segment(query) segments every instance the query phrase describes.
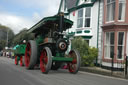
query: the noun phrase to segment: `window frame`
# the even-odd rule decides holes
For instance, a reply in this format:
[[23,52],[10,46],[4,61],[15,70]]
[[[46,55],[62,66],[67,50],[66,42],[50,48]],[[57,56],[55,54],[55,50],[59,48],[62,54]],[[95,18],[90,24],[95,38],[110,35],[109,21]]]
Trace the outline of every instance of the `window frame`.
[[[125,15],[126,11],[126,0],[125,1],[121,1],[119,0],[118,5],[119,5],[118,10],[118,21],[120,22],[124,22],[125,20],[126,13]],[[120,15],[119,11],[120,13],[119,9],[120,10],[119,6],[120,8],[120,3],[124,4],[125,5],[124,12],[125,12],[124,15],[124,19],[120,20],[119,19],[119,13]]]
[[[109,0],[106,0],[106,23],[109,23],[114,22],[115,18],[114,14],[115,16],[115,11],[114,12],[113,16],[113,20],[109,20],[108,17],[109,13],[108,15],[108,5],[110,5],[111,6],[114,2],[115,4],[115,9],[113,9],[116,10],[116,0],[114,1],[110,0],[109,4],[108,1]],[[110,16],[109,17],[110,19]]]
[[[83,28],[83,19],[84,9],[82,8],[83,9],[79,9],[77,12],[77,28],[82,28],[80,27],[78,27],[78,20],[82,19],[82,26]],[[78,16],[79,12],[80,11],[83,10],[83,12],[82,17],[80,17]]]
[[[90,28],[91,24],[91,12],[92,14],[91,9],[92,11],[91,7],[88,7],[85,9],[84,20],[84,27],[88,28]],[[90,8],[90,16],[88,17],[86,17],[86,12],[87,8]],[[89,27],[87,26],[85,26],[86,25],[86,21],[85,23],[86,19],[90,19],[90,23]]]
[[[118,31],[117,34],[117,60],[122,60],[124,59],[124,54],[125,42],[125,32],[123,31]],[[118,45],[119,36],[119,32],[123,32],[124,34],[124,35],[123,38],[124,36],[123,41],[123,45]],[[118,46],[123,46],[122,51],[122,58],[120,59],[118,57]]]
[[[92,14],[92,7],[87,7],[85,8],[82,8],[77,11],[77,28],[91,28],[91,24]],[[82,21],[82,27],[78,27],[78,19],[81,19],[79,18],[78,17],[78,11],[80,10],[83,9],[83,21],[82,19],[83,23]],[[85,22],[86,24],[85,19],[89,18],[90,18],[90,26],[89,27],[85,27]],[[90,10],[90,17],[85,17],[86,11],[86,8],[89,8],[90,8],[91,12]]]
[[[111,31],[111,32],[105,32],[105,38],[104,41],[105,41],[104,43],[104,57],[105,59],[113,59],[111,58],[111,50],[110,49],[111,49],[111,46],[113,46],[115,48],[115,40],[113,44],[111,44],[111,33],[114,33],[114,39],[115,39],[115,32],[114,31]],[[109,34],[109,38],[108,39],[109,39],[109,42],[108,43],[106,43],[106,40],[107,40],[106,36],[107,37],[107,33]],[[113,57],[114,57],[114,51],[113,51]],[[106,55],[106,53],[108,51],[108,53],[107,53],[108,55]],[[106,50],[106,48],[108,49]],[[108,50],[109,50],[109,51]]]

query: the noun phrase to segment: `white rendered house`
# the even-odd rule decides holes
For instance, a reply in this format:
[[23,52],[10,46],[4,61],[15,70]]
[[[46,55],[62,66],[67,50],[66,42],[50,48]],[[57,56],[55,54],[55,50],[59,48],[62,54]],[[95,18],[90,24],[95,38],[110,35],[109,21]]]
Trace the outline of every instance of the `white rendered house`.
[[60,6],[59,8],[59,12],[64,12],[66,17],[67,18],[73,21],[74,23],[71,29],[66,32],[73,33],[74,33],[75,36],[81,36],[88,42],[89,46],[93,47],[97,47],[97,35],[98,31],[97,33],[98,23],[98,9],[99,5],[97,4],[99,4],[97,0],[61,0]]

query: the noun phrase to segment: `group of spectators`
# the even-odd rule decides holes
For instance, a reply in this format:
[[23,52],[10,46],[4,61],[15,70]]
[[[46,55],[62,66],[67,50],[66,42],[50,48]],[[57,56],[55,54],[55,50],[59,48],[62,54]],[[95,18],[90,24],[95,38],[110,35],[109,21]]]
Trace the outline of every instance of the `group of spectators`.
[[14,53],[9,51],[0,51],[0,56],[11,58],[14,58]]

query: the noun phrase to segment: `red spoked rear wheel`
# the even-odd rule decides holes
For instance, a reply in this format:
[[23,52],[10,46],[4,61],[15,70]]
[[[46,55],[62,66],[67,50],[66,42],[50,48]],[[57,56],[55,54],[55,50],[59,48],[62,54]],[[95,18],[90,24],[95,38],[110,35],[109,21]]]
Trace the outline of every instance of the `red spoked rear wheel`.
[[51,68],[52,62],[52,55],[51,50],[47,47],[46,47],[42,50],[40,58],[40,68],[41,72],[47,74]]
[[23,66],[23,59],[21,55],[20,60],[20,66]]
[[31,52],[31,48],[30,43],[28,43],[26,48],[25,55],[25,64],[26,68],[28,68],[30,63]]
[[17,55],[16,57],[15,55],[15,65],[18,65]]
[[38,57],[37,56],[37,46],[36,41],[30,40],[27,44],[25,52],[25,65],[27,69],[34,69],[35,66],[37,62]]
[[68,64],[68,69],[70,73],[76,74],[78,71],[80,67],[81,59],[79,54],[78,51],[75,50],[71,50],[69,53],[69,57],[72,57],[73,59],[73,61],[69,63]]

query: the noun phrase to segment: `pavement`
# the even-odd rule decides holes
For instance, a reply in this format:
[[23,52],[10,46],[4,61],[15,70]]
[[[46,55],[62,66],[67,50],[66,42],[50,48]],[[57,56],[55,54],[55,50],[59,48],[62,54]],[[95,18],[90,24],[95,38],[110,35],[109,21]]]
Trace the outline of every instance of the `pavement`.
[[92,73],[98,74],[106,76],[116,77],[117,78],[121,78],[128,79],[128,76],[125,76],[124,72],[122,71],[113,71],[113,72],[110,70],[104,69],[101,67],[81,67],[80,70],[81,71]]
[[128,80],[119,78],[117,78],[106,76],[90,73],[83,71],[79,71],[77,74],[73,75],[75,74],[70,74],[67,70],[61,69],[57,70],[59,71],[54,71],[50,70],[49,74],[42,74],[40,70],[38,69],[40,68],[37,68],[33,70],[28,70],[24,67],[20,67],[18,64],[17,67],[14,63],[14,59],[12,59],[4,57],[0,57],[0,85],[115,85],[113,84],[118,85],[126,85],[128,84]]

